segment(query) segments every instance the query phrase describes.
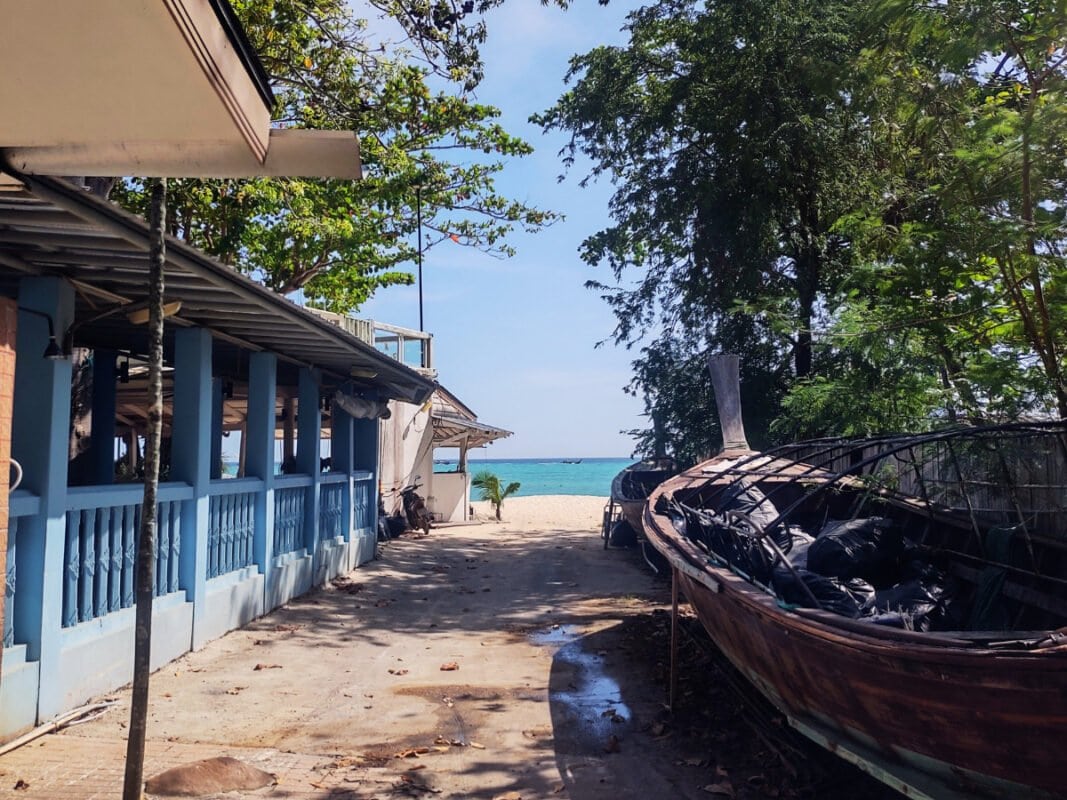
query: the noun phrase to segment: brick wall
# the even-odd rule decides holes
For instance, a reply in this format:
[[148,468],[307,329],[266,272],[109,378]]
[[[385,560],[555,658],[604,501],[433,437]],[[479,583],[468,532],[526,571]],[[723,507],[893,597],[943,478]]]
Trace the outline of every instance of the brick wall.
[[4,601],[3,579],[6,574],[6,562],[9,501],[10,457],[11,445],[15,363],[16,357],[17,300],[0,297],[0,625],[3,619]]

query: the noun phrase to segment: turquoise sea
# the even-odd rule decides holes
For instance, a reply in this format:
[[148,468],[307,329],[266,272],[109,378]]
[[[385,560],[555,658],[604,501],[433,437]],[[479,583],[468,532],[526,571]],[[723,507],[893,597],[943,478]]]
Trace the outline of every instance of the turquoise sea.
[[[529,459],[488,459],[475,456],[468,459],[468,470],[473,474],[486,469],[498,476],[504,485],[517,480],[521,485],[516,496],[557,495],[584,495],[609,497],[611,482],[615,475],[635,460],[628,458],[583,458],[577,463],[578,459],[533,458]],[[455,470],[457,463],[454,459],[444,462],[435,462],[434,472],[445,472]],[[472,490],[472,495],[477,496],[477,490]]]

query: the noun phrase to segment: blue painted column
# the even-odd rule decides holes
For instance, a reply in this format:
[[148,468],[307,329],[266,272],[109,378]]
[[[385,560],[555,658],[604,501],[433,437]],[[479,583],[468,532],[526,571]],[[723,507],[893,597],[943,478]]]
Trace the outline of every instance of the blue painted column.
[[175,332],[174,389],[171,452],[171,479],[190,484],[193,488],[193,499],[183,502],[181,521],[181,547],[180,584],[186,591],[186,599],[193,604],[191,647],[198,650],[206,641],[203,629],[206,613],[206,585],[210,504],[210,469],[212,421],[212,342],[210,332],[200,328],[185,328]]
[[320,577],[320,530],[319,526],[321,427],[320,393],[318,376],[306,368],[301,368],[299,375],[297,417],[297,472],[312,476],[312,485],[308,487],[305,505],[305,543],[308,554],[312,556],[313,574],[313,586],[325,581],[325,572]]
[[[361,563],[373,557],[376,550],[378,517],[378,493],[381,489],[379,482],[379,452],[380,440],[378,419],[353,419],[353,470],[368,471],[372,474],[372,488],[370,524],[371,533],[358,549],[358,556],[362,559]],[[367,399],[378,400],[378,393],[363,393]]]
[[[376,481],[378,477],[379,435],[379,421],[375,419],[353,419],[354,441],[353,469],[373,472]],[[369,400],[378,400],[378,392],[364,392],[362,396]]]
[[256,498],[253,557],[265,579],[265,610],[270,611],[275,605],[272,601],[272,578],[275,506],[274,495],[275,470],[274,463],[276,420],[275,415],[277,358],[273,353],[257,352],[250,355],[247,414],[245,430],[242,435],[246,437],[245,450],[246,476],[260,478],[264,484],[264,490]]
[[212,421],[210,467],[210,479],[222,479],[222,445],[223,423],[223,380],[215,377],[212,384]]
[[90,459],[92,474],[92,483],[96,485],[109,485],[114,482],[115,464],[116,396],[116,352],[107,350],[95,350],[93,354],[92,423],[90,449]]
[[[17,357],[13,411],[12,455],[24,469],[23,488],[41,497],[41,511],[37,516],[20,519],[16,546],[18,583],[14,623],[15,642],[27,644],[27,659],[39,661],[40,677],[37,713],[38,721],[52,717],[63,709],[63,689],[61,655],[61,635],[65,566],[66,499],[69,443],[71,368],[70,360],[46,360],[42,356],[48,343],[48,323],[41,316],[19,311],[16,343]],[[73,322],[74,294],[71,286],[56,277],[23,278],[19,290],[19,307],[49,314],[58,340]]]
[[354,484],[352,476],[353,450],[353,419],[336,404],[331,404],[331,473],[343,473],[347,476],[342,501],[343,534],[347,543],[346,565],[351,568],[352,554],[356,547],[353,543],[353,498]]

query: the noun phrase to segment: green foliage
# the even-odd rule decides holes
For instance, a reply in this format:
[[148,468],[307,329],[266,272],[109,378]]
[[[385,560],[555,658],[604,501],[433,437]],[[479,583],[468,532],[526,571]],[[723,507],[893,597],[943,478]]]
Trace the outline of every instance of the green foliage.
[[1067,11],[1061,2],[1025,3],[983,0],[937,5],[895,1],[877,3],[867,48],[857,62],[857,97],[868,110],[881,173],[872,176],[869,201],[848,220],[858,249],[880,277],[869,302],[890,313],[912,320],[939,360],[956,394],[951,406],[982,417],[1054,412],[1067,417],[1063,353],[1067,344],[1064,249],[1067,208],[1067,50]]
[[[743,399],[751,440],[918,430],[960,419],[1056,413],[1067,418],[1067,61],[1067,7],[1062,2],[873,0],[857,3],[756,0],[752,2],[661,0],[630,15],[628,46],[596,49],[572,60],[571,88],[537,122],[572,134],[564,159],[569,167],[580,153],[593,161],[587,180],[607,177],[617,188],[610,204],[614,225],[587,238],[581,253],[592,264],[609,266],[615,281],[591,282],[616,314],[615,342],[631,346],[646,338],[629,391],[644,398],[648,415],[660,421],[681,460],[691,461],[715,446],[717,437],[702,365],[705,352],[737,352],[743,359]],[[640,452],[650,452],[654,433],[634,431]]]
[[[235,8],[268,74],[276,97],[273,121],[279,126],[350,130],[358,132],[365,178],[358,182],[287,179],[224,181],[176,181],[170,186],[168,231],[250,274],[283,295],[301,290],[310,303],[342,313],[355,309],[379,288],[414,282],[403,266],[415,259],[416,204],[422,208],[424,251],[444,242],[474,247],[502,257],[513,253],[505,238],[516,227],[535,232],[557,216],[498,195],[493,181],[503,164],[498,159],[529,154],[529,145],[506,132],[496,121],[497,109],[470,101],[466,93],[481,75],[477,47],[484,37],[484,26],[462,22],[476,9],[442,3],[379,3],[378,7],[397,17],[418,51],[422,64],[408,62],[403,51],[389,51],[342,0],[237,0]],[[133,179],[118,187],[114,198],[138,213],[146,207],[145,181]],[[430,90],[429,74],[444,75],[464,88],[460,95]]]
[[[745,352],[745,371],[760,390],[749,417],[754,440],[762,439],[787,375],[809,376],[814,368],[812,331],[849,265],[848,242],[835,225],[850,205],[865,154],[855,130],[860,123],[838,85],[853,53],[851,3],[807,0],[754,0],[750,2],[662,0],[629,15],[629,45],[597,48],[573,59],[569,77],[572,86],[553,107],[534,119],[547,129],[569,130],[568,167],[580,153],[593,161],[585,181],[606,177],[617,187],[610,206],[614,225],[587,238],[581,249],[586,262],[610,267],[615,283],[591,282],[616,314],[615,342],[629,345],[648,335],[656,342],[637,363],[633,392],[649,396],[652,407],[698,392],[674,390],[706,379],[702,366],[694,368],[688,359],[711,351]],[[698,443],[683,461],[707,447],[707,412],[699,402],[690,412],[681,401],[667,416],[676,426],[676,447],[685,439]]]
[[472,477],[472,486],[480,491],[480,499],[491,503],[495,511],[496,520],[501,520],[501,510],[504,499],[518,491],[520,487],[520,482],[510,482],[505,488],[498,477],[493,473],[487,470],[476,472]]

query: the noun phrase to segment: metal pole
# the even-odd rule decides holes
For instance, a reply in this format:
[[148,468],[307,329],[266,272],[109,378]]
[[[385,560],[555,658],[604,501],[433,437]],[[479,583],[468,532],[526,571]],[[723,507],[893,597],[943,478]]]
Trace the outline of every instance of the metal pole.
[[679,580],[677,568],[672,567],[672,575],[671,592],[672,600],[671,623],[670,658],[669,709],[674,713],[677,694],[678,672],[678,619],[679,597]]
[[423,290],[422,231],[421,204],[421,186],[416,186],[417,216],[417,254],[418,276],[419,314],[419,328],[420,332],[424,332],[423,302]]

